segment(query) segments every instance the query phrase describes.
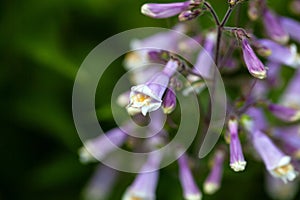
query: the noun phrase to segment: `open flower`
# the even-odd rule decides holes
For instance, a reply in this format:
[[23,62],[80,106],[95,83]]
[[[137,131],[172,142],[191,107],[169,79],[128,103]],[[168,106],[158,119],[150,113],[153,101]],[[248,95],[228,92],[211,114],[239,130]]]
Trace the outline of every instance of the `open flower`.
[[280,102],[283,105],[288,106],[294,108],[300,109],[300,83],[299,85],[300,77],[300,70],[298,69],[293,77],[290,81],[286,89],[281,97]]
[[285,182],[294,180],[298,174],[291,163],[291,157],[286,155],[278,148],[275,145],[263,132],[259,131],[255,131],[252,136],[252,139],[255,149],[262,159],[269,173],[275,177],[282,179]]
[[131,88],[130,98],[130,102],[127,108],[128,113],[132,115],[136,114],[141,112],[144,116],[149,112],[155,111],[161,107],[163,94],[164,94],[168,86],[170,78],[175,73],[177,68],[179,65],[178,60],[170,59],[166,65],[164,70],[154,75],[149,81],[144,84],[138,85]]

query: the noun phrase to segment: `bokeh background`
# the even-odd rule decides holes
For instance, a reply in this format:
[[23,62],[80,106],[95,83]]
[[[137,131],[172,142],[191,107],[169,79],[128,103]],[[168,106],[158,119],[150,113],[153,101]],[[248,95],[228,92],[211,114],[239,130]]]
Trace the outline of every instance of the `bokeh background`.
[[[42,199],[47,200],[54,200],[83,199],[82,191],[98,164],[83,165],[79,162],[77,152],[82,144],[75,129],[72,118],[71,100],[73,83],[77,70],[87,54],[102,41],[109,37],[122,31],[134,28],[147,26],[172,27],[177,19],[159,20],[151,19],[140,14],[140,6],[148,0],[115,0],[111,1],[97,0],[42,0],[12,0],[0,2],[0,45],[1,49],[0,70],[0,106],[1,110],[0,169],[0,199],[7,200],[21,199],[28,200]],[[205,196],[205,199],[269,199],[264,190],[264,165],[248,158],[247,170],[243,173],[233,173],[226,165],[222,188],[213,196]],[[103,127],[107,129],[114,127],[114,122],[109,111],[110,93],[114,84],[124,72],[121,62],[115,62],[108,71],[102,81],[106,83],[99,102],[99,112],[104,112]],[[182,200],[182,195],[180,185],[177,179],[177,166],[174,164],[161,170],[160,181],[158,187],[158,199]],[[120,173],[120,178],[110,199],[120,199],[124,190],[133,180],[134,174]],[[290,13],[287,7],[287,1],[274,1],[268,1],[278,13],[298,18]],[[225,13],[227,0],[210,0],[221,17]],[[199,171],[194,174],[200,186],[209,171]],[[206,26],[212,25],[212,21],[208,14],[198,21]],[[248,20],[243,9],[240,21]],[[164,2],[158,0],[154,2]]]

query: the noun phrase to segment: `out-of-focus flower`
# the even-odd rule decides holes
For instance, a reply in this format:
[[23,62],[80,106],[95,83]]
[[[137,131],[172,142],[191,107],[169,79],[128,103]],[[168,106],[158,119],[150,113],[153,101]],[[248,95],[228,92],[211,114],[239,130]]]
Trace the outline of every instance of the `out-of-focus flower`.
[[259,131],[255,131],[252,135],[252,141],[255,148],[255,149],[262,159],[267,169],[272,176],[282,179],[285,182],[292,181],[296,178],[297,174],[297,173],[291,163],[291,157],[285,154],[277,147],[275,145],[263,132]]
[[170,59],[164,69],[164,70],[154,75],[149,81],[144,84],[138,85],[131,88],[130,98],[130,102],[128,106],[127,105],[127,110],[130,115],[133,115],[141,112],[144,116],[149,112],[155,111],[155,110],[159,109],[162,103],[162,98],[168,86],[170,78],[174,75],[179,65],[178,60]]
[[289,35],[281,25],[279,19],[275,14],[274,12],[267,8],[266,7],[263,11],[263,20],[265,29],[269,37],[275,41],[282,44],[286,44],[287,43],[289,39]]
[[262,39],[258,41],[258,42],[265,46],[269,48],[272,52],[270,56],[268,56],[268,59],[274,62],[276,62],[285,65],[290,66],[295,68],[299,67],[300,63],[300,57],[298,53],[297,52],[297,47],[294,45],[290,45],[289,47],[281,45],[273,41],[266,39]]
[[243,56],[244,60],[249,72],[255,77],[259,79],[263,79],[267,77],[267,71],[264,65],[261,61],[256,55],[250,45],[248,39],[244,36],[243,35],[241,39],[242,41],[242,46]]
[[270,197],[274,198],[272,199],[285,200],[290,200],[294,199],[294,198],[297,193],[299,189],[298,185],[298,181],[289,182],[285,183],[281,181],[281,180],[274,177],[267,173],[266,174],[266,185],[265,183],[266,190]]
[[222,177],[223,173],[223,165],[225,154],[221,149],[217,149],[215,153],[214,158],[212,165],[212,168],[210,173],[206,179],[204,183],[204,192],[208,194],[213,194],[220,188],[221,184]]
[[290,107],[298,109],[300,109],[300,83],[299,85],[300,77],[300,70],[298,69],[295,74],[293,78],[290,81],[286,89],[282,95],[280,100],[280,104]]
[[261,13],[260,12],[260,4],[259,0],[251,0],[253,1],[249,1],[248,12],[248,14],[249,18],[253,21],[257,20]]
[[293,126],[281,127],[276,127],[273,129],[272,130],[272,136],[279,140],[283,145],[285,151],[296,158],[296,159],[300,159],[300,126],[298,125],[291,125]]
[[269,104],[268,107],[271,112],[278,118],[284,121],[288,122],[292,122],[296,121],[300,119],[300,109],[297,109],[290,107],[285,106],[277,104]]
[[128,135],[122,130],[130,130],[130,128],[128,127],[124,127],[120,128],[115,128],[109,131],[105,134],[103,134],[93,139],[88,140],[85,144],[85,146],[79,149],[80,162],[85,163],[93,161],[96,159],[101,159],[105,158],[108,154],[116,149],[116,148],[121,146],[125,141]]
[[[300,23],[297,21],[293,19],[285,17],[281,17],[280,20],[280,22],[283,27],[288,33],[292,39],[298,42],[300,42],[300,35],[298,34],[300,30]],[[299,7],[300,5],[300,0],[299,2]]]
[[89,200],[106,200],[110,194],[117,179],[117,175],[118,175],[117,171],[104,165],[99,165],[93,175],[85,189],[84,188],[83,193],[84,199]]
[[186,10],[189,8],[191,1],[186,1],[184,2],[170,3],[160,4],[154,3],[150,3],[144,4],[141,8],[141,12],[145,15],[154,18],[166,18],[171,17],[177,15]]
[[[162,157],[158,154],[153,154],[151,155],[150,155],[147,161],[142,168],[141,173],[138,174],[134,181],[129,187],[124,194],[122,200],[155,200],[156,198],[155,192],[156,190],[158,180],[159,172],[158,170],[153,170],[155,169],[159,169],[160,162]],[[152,172],[146,172],[150,170]]]
[[184,154],[178,159],[179,169],[179,176],[180,180],[184,195],[184,199],[187,200],[201,200],[202,196],[202,194],[194,180],[193,176],[188,164],[188,157]]
[[234,171],[239,172],[237,171],[242,171],[245,169],[246,165],[246,161],[245,161],[241,145],[238,135],[238,122],[236,118],[231,118],[228,123],[228,127],[230,136],[230,166]]

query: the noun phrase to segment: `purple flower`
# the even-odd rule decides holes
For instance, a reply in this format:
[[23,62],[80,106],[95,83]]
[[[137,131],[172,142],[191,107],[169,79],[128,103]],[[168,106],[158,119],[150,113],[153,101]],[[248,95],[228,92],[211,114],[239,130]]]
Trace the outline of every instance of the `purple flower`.
[[297,21],[293,19],[285,17],[281,17],[280,20],[280,22],[283,27],[289,34],[292,39],[298,41],[296,42],[300,42],[300,34],[299,36],[300,28],[300,23]]
[[225,154],[222,150],[218,149],[215,153],[212,167],[211,171],[209,175],[206,179],[204,183],[204,189],[205,193],[209,194],[213,194],[214,193],[220,188],[222,176],[223,174],[223,165]]
[[244,60],[249,72],[255,77],[261,79],[262,79],[266,78],[267,74],[267,71],[264,65],[261,61],[256,55],[251,47],[247,38],[246,37],[242,37],[242,46],[243,56]]
[[282,27],[278,18],[272,11],[267,8],[266,7],[263,11],[263,21],[265,29],[269,37],[275,41],[281,43],[281,44],[285,44],[287,43],[289,39],[289,35],[288,34],[283,27]]
[[[160,164],[161,158],[158,154],[151,154],[147,161],[142,168],[142,173],[139,173],[132,184],[126,191],[123,196],[122,200],[136,200],[134,199],[143,200],[154,200],[156,199],[155,194],[156,189],[158,180],[159,172],[158,170],[154,171],[152,170],[157,169],[158,169]],[[150,170],[152,172],[146,172]]]
[[259,42],[259,43],[265,46],[270,49],[271,49],[272,52],[268,59],[274,62],[275,62],[289,66],[294,67],[294,68],[299,67],[300,63],[300,58],[297,52],[297,49],[295,45],[292,45],[288,47],[286,46],[281,45],[273,41],[266,39],[262,39],[257,41]]
[[130,102],[128,106],[127,105],[127,110],[130,115],[133,115],[141,112],[145,116],[149,112],[155,111],[161,107],[163,94],[164,94],[168,86],[170,78],[174,75],[179,64],[177,60],[170,59],[164,69],[164,70],[154,75],[149,81],[144,84],[138,85],[131,88],[130,98]]
[[179,175],[181,184],[183,189],[184,197],[185,200],[199,200],[202,198],[202,194],[198,187],[193,178],[192,173],[188,165],[188,157],[184,154],[178,159],[179,169]]
[[276,62],[273,62],[269,60],[267,64],[268,68],[267,79],[268,83],[268,87],[270,87],[275,88],[280,86],[282,81],[280,75],[281,68],[281,64]]
[[194,19],[201,14],[201,10],[196,9],[194,10],[187,10],[182,12],[178,17],[179,21],[186,21]]
[[190,4],[190,1],[184,1],[186,2],[171,3],[159,4],[152,3],[144,4],[141,8],[141,12],[145,15],[154,18],[166,18],[174,16],[179,14],[189,8]]
[[289,83],[280,100],[280,103],[283,105],[294,108],[299,109],[300,107],[300,83],[299,85],[300,79],[300,70],[298,69],[295,74],[293,78],[291,79]]
[[113,188],[112,188],[116,181],[118,175],[117,171],[104,165],[100,165],[102,166],[98,166],[96,170],[88,184],[84,190],[84,195],[85,199],[89,200],[106,199],[107,199]]
[[176,107],[176,95],[174,89],[172,87],[168,87],[166,91],[163,99],[162,107],[163,111],[165,114],[169,114],[174,111],[174,110]]
[[269,110],[273,113],[273,115],[282,120],[288,122],[292,122],[296,121],[300,119],[300,110],[298,109],[277,104],[269,104],[268,106]]
[[271,140],[271,139],[266,136],[263,132],[259,131],[255,131],[252,135],[252,141],[255,148],[255,149],[262,159],[269,173],[275,177],[280,178],[285,182],[289,181],[293,181],[296,177],[297,173],[291,163],[291,157],[284,154],[281,150],[277,148]]
[[230,166],[234,171],[239,172],[237,171],[242,171],[245,169],[246,163],[243,153],[240,141],[238,137],[238,122],[236,118],[233,118],[229,120],[228,125],[230,137]]
[[100,160],[104,158],[110,153],[123,144],[127,138],[128,135],[121,129],[123,129],[127,131],[130,130],[130,127],[123,127],[121,128],[115,128],[109,131],[105,134],[103,134],[93,139],[88,140],[85,144],[85,146],[80,149],[79,150],[80,161],[84,163],[86,163],[92,161],[96,159]]

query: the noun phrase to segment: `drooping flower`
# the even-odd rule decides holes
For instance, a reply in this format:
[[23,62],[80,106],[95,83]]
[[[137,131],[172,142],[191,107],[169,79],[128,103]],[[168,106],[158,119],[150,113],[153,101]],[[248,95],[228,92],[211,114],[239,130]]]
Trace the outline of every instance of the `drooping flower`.
[[134,181],[128,188],[124,194],[122,200],[154,200],[156,199],[156,195],[155,193],[157,185],[159,173],[159,171],[153,169],[159,169],[160,162],[162,157],[158,155],[160,154],[153,154],[151,155],[150,155],[147,161],[143,166],[141,172],[137,176]]
[[297,174],[297,173],[291,163],[291,157],[285,154],[277,147],[275,145],[271,140],[270,138],[266,136],[263,132],[258,130],[253,133],[252,134],[252,141],[255,149],[262,159],[269,173],[275,177],[282,179],[285,182],[292,181],[296,178]]
[[140,112],[145,116],[149,112],[155,111],[161,107],[163,94],[164,94],[168,86],[170,78],[174,75],[179,64],[177,60],[170,59],[163,70],[155,75],[148,81],[144,84],[138,85],[131,88],[130,98],[130,102],[127,108],[128,113],[132,115],[136,114]]
[[259,79],[263,79],[266,78],[267,74],[267,72],[266,68],[259,58],[256,55],[250,45],[248,39],[244,36],[241,38],[242,42],[242,46],[243,56],[244,60],[249,72],[255,77]]
[[299,109],[300,107],[300,83],[299,85],[300,77],[300,70],[298,69],[290,81],[287,87],[282,95],[280,100],[280,104],[290,107]]
[[179,169],[179,176],[180,180],[184,195],[184,199],[187,200],[201,200],[202,196],[202,194],[198,187],[193,178],[192,173],[189,167],[188,162],[188,157],[184,154],[178,159]]
[[285,17],[281,17],[280,20],[280,22],[283,27],[288,33],[292,39],[298,42],[300,42],[300,37],[298,33],[299,33],[300,29],[300,23],[297,21],[293,19]]
[[150,3],[144,4],[141,8],[141,12],[145,15],[154,18],[166,18],[174,16],[179,14],[189,8],[191,1],[184,1],[186,2],[169,3],[159,4],[154,3]]
[[104,165],[101,165],[97,167],[97,168],[89,182],[85,188],[83,192],[83,194],[86,200],[91,200],[108,199],[108,197],[112,191],[114,185],[117,180],[117,175],[118,175],[117,171]]
[[231,118],[228,123],[228,127],[230,136],[230,166],[234,171],[239,172],[237,171],[242,171],[245,169],[246,165],[246,161],[245,161],[241,145],[238,135],[238,122],[236,118]]
[[263,21],[265,29],[269,37],[275,41],[282,44],[286,44],[287,43],[289,39],[289,35],[281,25],[279,19],[275,14],[274,12],[267,8],[266,7],[263,11]]
[[223,150],[218,149],[215,153],[212,167],[210,174],[209,174],[204,183],[204,192],[208,194],[213,194],[220,188],[221,184],[222,177],[223,173],[223,165],[225,154]]
[[126,129],[126,132],[130,130],[131,128],[127,126],[125,127],[126,126],[119,128],[115,128],[109,131],[105,134],[103,134],[93,139],[88,140],[85,144],[85,146],[79,149],[79,153],[80,159],[81,162],[85,163],[93,161],[96,159],[100,160],[104,158],[118,147],[120,147],[125,141],[128,135],[124,132]]
[[282,120],[288,122],[292,122],[296,121],[300,119],[300,109],[296,109],[291,107],[284,106],[279,104],[269,104],[268,106],[269,110],[273,113],[273,115]]
[[290,45],[289,47],[281,45],[273,41],[266,39],[260,39],[262,40],[258,40],[258,42],[267,47],[272,50],[270,51],[272,52],[270,56],[268,56],[268,59],[274,62],[275,62],[292,67],[296,68],[300,66],[300,57],[298,53],[297,52],[297,47],[294,45]]

